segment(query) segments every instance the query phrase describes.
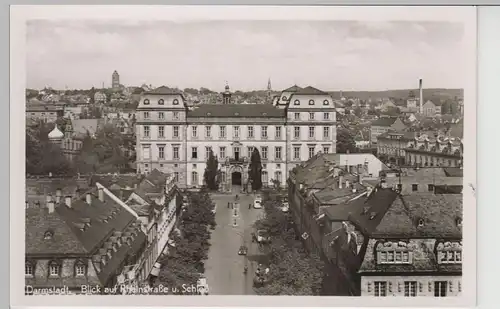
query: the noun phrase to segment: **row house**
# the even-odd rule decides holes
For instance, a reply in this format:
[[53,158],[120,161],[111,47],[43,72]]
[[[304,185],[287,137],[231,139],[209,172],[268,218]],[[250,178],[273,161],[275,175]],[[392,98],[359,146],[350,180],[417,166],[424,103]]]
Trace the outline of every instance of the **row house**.
[[[390,297],[414,297],[425,296],[444,297],[461,296],[462,289],[462,194],[429,195],[400,195],[390,203],[388,208],[379,224],[366,236],[367,245],[359,271],[361,296]],[[366,220],[354,213],[351,217],[351,221],[356,226],[364,225]]]
[[402,168],[385,173],[383,179],[388,187],[394,188],[403,195],[427,193],[444,194],[458,194],[462,192],[463,186],[463,169],[458,167],[417,167],[413,168]]
[[128,206],[107,190],[98,187],[94,187],[78,196],[63,196],[61,189],[56,190],[55,195],[47,194],[45,201],[26,202],[25,259],[25,291],[27,295],[34,295],[41,289],[53,287],[63,289],[67,288],[69,293],[77,294],[86,293],[81,287],[87,285],[103,287],[111,287],[118,283],[117,277],[126,270],[129,275],[128,269],[137,263],[145,247],[147,239],[141,228],[141,223]]
[[432,136],[427,134],[422,134],[414,139],[405,150],[405,161],[408,165],[412,165],[422,167],[432,166],[449,167],[461,167],[463,163],[463,143],[460,138],[441,135],[436,135]]
[[60,104],[52,104],[35,100],[30,100],[26,105],[26,120],[36,121],[40,121],[48,123],[53,123],[59,118],[64,116],[64,105]]

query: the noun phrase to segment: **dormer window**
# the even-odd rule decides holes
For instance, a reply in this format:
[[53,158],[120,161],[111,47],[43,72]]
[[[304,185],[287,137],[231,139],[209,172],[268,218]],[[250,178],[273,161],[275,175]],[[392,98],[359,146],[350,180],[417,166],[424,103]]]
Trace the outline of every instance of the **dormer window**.
[[315,103],[315,101],[311,99],[310,101],[309,99],[309,105],[314,105]]
[[286,95],[285,97],[284,95],[282,98],[283,101],[286,101],[287,99]]
[[384,243],[380,242],[376,247],[376,258],[378,264],[412,264],[412,249],[407,247],[409,246],[405,243],[401,242],[391,242],[389,241]]
[[178,99],[174,99],[173,101],[173,105],[178,105],[179,103]]
[[300,105],[300,102],[297,98],[294,102],[294,105]]
[[149,105],[150,104],[150,100],[149,99],[145,99],[144,101],[144,105]]
[[459,227],[463,226],[462,225],[462,219],[461,218],[457,218],[456,221],[456,225]]
[[26,261],[25,264],[25,276],[29,277],[33,277],[34,275],[34,264],[32,262],[28,261]]
[[57,277],[60,275],[60,271],[61,267],[60,264],[55,261],[51,261],[49,264],[49,276],[52,277]]
[[462,247],[460,243],[456,242],[450,242],[442,243],[442,242],[437,245],[436,249],[437,257],[438,264],[458,264],[462,263]]
[[49,240],[53,238],[54,232],[50,230],[46,231],[44,234],[44,238],[45,240]]
[[158,105],[164,105],[164,101],[165,100],[162,99],[158,100]]
[[418,227],[423,227],[424,225],[424,220],[423,219],[419,219],[418,222]]
[[75,276],[77,277],[81,277],[86,275],[86,266],[84,262],[82,261],[77,261],[75,265]]
[[324,100],[323,103],[323,105],[329,105],[329,101],[328,100]]
[[376,217],[377,213],[376,212],[372,212],[370,215],[370,220],[372,220]]

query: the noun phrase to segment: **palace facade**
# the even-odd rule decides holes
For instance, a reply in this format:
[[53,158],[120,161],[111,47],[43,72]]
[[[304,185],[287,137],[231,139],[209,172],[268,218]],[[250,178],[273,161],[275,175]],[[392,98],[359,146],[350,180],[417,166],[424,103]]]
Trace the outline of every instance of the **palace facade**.
[[[231,190],[232,185],[248,185],[248,168],[252,151],[255,147],[259,150],[263,166],[262,181],[264,185],[271,185],[273,180],[277,180],[284,186],[290,170],[319,152],[332,153],[336,152],[336,112],[331,96],[327,93],[312,87],[303,88],[295,86],[283,91],[281,96],[271,104],[203,104],[189,108],[183,95],[166,87],[160,87],[152,91],[143,93],[137,111],[136,135],[137,139],[137,172],[146,174],[155,169],[173,174],[179,185],[191,188],[203,186],[203,175],[210,150],[217,156],[220,167],[221,191]],[[225,93],[226,102],[231,102],[228,86]]]

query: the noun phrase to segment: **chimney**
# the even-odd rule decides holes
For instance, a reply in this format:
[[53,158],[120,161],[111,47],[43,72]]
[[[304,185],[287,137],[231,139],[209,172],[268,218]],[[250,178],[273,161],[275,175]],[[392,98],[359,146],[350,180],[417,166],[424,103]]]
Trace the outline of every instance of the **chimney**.
[[98,196],[100,201],[103,202],[104,202],[104,193],[103,188],[99,188],[98,191]]
[[423,92],[422,83],[422,79],[419,79],[419,113],[422,114],[423,114]]
[[341,174],[339,177],[339,188],[342,189],[343,187],[343,177]]
[[86,196],[86,203],[90,205],[91,205],[92,199],[92,197],[90,193],[87,193]]
[[350,188],[350,184],[348,180],[346,180],[345,184],[346,182],[346,188]]
[[26,209],[30,208],[29,207],[29,202],[27,201],[26,200],[25,205]]
[[48,203],[52,201],[52,195],[50,194],[49,193],[46,197],[46,202]]
[[51,202],[50,200],[47,204],[48,211],[49,213],[53,213],[55,208],[55,202],[51,200]]
[[70,196],[66,196],[65,199],[65,203],[68,208],[71,208],[72,197]]
[[62,191],[59,187],[56,191],[56,203],[60,203],[61,202],[62,192]]

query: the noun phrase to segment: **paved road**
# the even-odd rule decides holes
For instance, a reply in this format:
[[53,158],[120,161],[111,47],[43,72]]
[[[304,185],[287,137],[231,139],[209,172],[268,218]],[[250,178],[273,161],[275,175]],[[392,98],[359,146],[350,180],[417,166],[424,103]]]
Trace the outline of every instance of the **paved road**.
[[[263,209],[253,209],[254,196],[238,193],[240,205],[235,214],[233,209],[228,209],[228,202],[235,202],[235,194],[229,195],[225,195],[211,194],[212,199],[216,204],[216,216],[217,228],[212,232],[211,241],[211,246],[208,259],[205,264],[205,272],[209,289],[211,295],[253,295],[252,281],[256,266],[255,262],[249,261],[247,257],[237,255],[240,245],[245,244],[249,249],[248,256],[256,255],[258,251],[257,245],[251,242],[252,225],[263,213]],[[246,275],[242,272],[246,264],[248,267],[248,272]],[[250,202],[252,205],[252,209],[247,209]]]

